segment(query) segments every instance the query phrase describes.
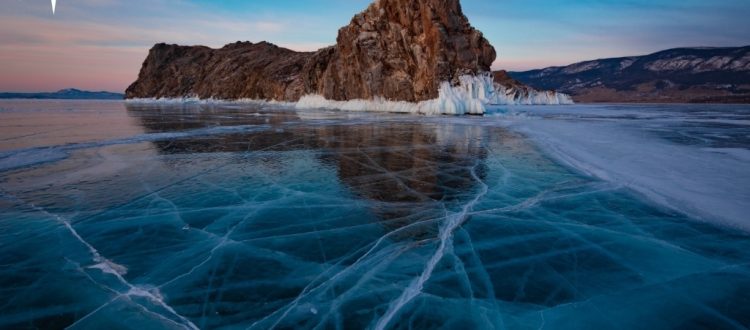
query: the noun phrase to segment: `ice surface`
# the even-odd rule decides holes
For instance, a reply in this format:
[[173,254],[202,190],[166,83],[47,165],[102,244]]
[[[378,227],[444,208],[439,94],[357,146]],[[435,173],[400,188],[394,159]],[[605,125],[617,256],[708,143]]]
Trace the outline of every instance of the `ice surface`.
[[448,81],[441,84],[438,98],[417,103],[391,101],[382,99],[340,101],[328,100],[319,95],[309,95],[302,98],[295,106],[299,109],[336,109],[350,111],[369,111],[403,113],[463,115],[469,114],[480,115],[485,114],[487,106],[494,105],[554,105],[573,104],[571,98],[565,94],[543,91],[533,91],[528,95],[523,94],[494,83],[489,75],[470,76],[465,74],[459,78],[459,84],[453,87]]
[[36,149],[31,149],[14,152],[0,152],[0,171],[3,171],[21,167],[56,161],[66,157],[66,153],[58,149],[51,149],[40,148]]
[[645,106],[640,109],[614,106],[579,106],[574,109],[558,108],[532,108],[524,111],[525,119],[512,122],[513,126],[532,137],[558,159],[586,173],[636,190],[659,204],[681,211],[696,218],[750,231],[750,140],[749,111],[743,106],[727,106],[714,109],[710,106],[699,105],[662,109],[658,106]]
[[[62,144],[50,144],[49,137],[11,152],[19,154],[40,148],[65,152],[64,158],[0,170],[0,328],[276,329],[300,328],[381,329],[580,329],[689,328],[740,329],[750,326],[750,236],[745,232],[698,221],[694,217],[654,205],[619,180],[600,180],[563,165],[531,128],[546,128],[550,138],[568,139],[569,124],[593,129],[588,138],[597,140],[603,127],[630,143],[637,125],[650,150],[669,143],[711,156],[741,158],[704,149],[747,149],[748,132],[743,125],[695,126],[705,116],[682,106],[654,109],[633,107],[569,108],[490,109],[501,114],[493,117],[434,117],[294,109],[258,104],[133,104],[73,102],[37,102],[29,115],[43,117],[63,110],[77,122],[92,114],[75,109],[97,107],[101,113],[122,113],[132,135],[93,135],[80,130],[58,130]],[[744,111],[719,106],[723,118],[742,120]],[[13,142],[14,135],[3,129],[0,140]]]

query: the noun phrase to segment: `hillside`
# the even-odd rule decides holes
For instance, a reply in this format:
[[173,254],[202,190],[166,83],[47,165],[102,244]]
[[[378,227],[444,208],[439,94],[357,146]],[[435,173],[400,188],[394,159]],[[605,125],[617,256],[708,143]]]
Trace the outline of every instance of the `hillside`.
[[124,94],[99,91],[99,92],[84,91],[76,89],[65,89],[55,92],[22,93],[0,93],[0,99],[92,99],[115,100],[123,100]]
[[625,102],[706,103],[750,103],[750,46],[732,48],[683,48],[666,50],[649,55],[604,59],[582,62],[562,67],[553,67],[537,70],[509,73],[514,78],[537,89],[551,89],[570,94],[576,102]]

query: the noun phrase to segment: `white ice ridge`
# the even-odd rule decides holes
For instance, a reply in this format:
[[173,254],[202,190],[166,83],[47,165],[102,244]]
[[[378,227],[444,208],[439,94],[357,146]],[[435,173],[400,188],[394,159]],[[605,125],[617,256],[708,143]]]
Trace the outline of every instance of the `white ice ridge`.
[[210,104],[268,104],[294,107],[298,109],[329,109],[349,111],[367,111],[401,113],[409,113],[435,115],[439,114],[458,115],[483,115],[487,110],[487,106],[494,105],[562,105],[573,104],[572,99],[566,94],[549,91],[539,91],[531,89],[522,90],[511,88],[495,83],[489,73],[484,73],[476,76],[466,75],[460,77],[458,85],[454,86],[447,82],[441,83],[438,98],[420,102],[393,101],[378,97],[371,100],[359,99],[344,101],[329,100],[320,95],[312,94],[304,96],[296,103],[290,102],[268,101],[249,99],[230,100],[212,99],[201,99],[196,97],[174,98],[156,98],[128,99],[127,103],[158,103],[173,104],[187,103]]
[[474,76],[466,75],[459,77],[459,85],[453,86],[448,82],[441,83],[438,98],[417,103],[398,101],[392,101],[381,98],[376,98],[372,100],[362,100],[336,101],[326,99],[322,96],[313,94],[302,97],[296,105],[297,109],[336,109],[350,111],[371,111],[405,113],[462,115],[468,114],[481,115],[485,113],[487,105],[550,105],[573,104],[572,100],[568,95],[549,91],[540,91],[532,90],[522,91],[495,83],[489,73]]
[[495,99],[492,100],[491,105],[571,105],[575,103],[570,96],[566,94],[552,91],[540,91],[532,89],[526,90],[520,90],[513,88],[507,88],[496,83],[496,94]]

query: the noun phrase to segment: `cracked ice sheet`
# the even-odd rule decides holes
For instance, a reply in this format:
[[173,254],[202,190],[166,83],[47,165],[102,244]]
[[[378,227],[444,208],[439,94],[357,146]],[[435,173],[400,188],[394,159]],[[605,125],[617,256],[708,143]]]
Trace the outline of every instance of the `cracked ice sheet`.
[[[557,164],[521,136],[474,118],[437,118],[328,112],[303,112],[247,106],[156,107],[141,105],[126,110],[138,140],[120,136],[96,136],[97,143],[65,133],[65,141],[85,140],[86,145],[43,146],[68,153],[65,158],[1,172],[0,273],[0,328],[63,328],[90,329],[104,327],[241,329],[320,328],[634,328],[643,324],[664,329],[705,325],[715,328],[740,328],[748,326],[750,241],[746,235],[692,221],[687,217],[647,205],[623,187],[583,177]],[[117,103],[98,105],[105,111],[126,111]],[[115,272],[102,272],[102,259],[112,268]]]

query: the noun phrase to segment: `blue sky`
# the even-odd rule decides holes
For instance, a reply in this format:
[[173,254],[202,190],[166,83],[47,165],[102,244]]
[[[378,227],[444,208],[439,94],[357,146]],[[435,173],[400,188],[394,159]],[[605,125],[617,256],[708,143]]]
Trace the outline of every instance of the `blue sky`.
[[[352,16],[366,7],[370,0],[276,0],[272,1],[228,0],[58,0],[56,14],[52,15],[49,0],[5,0],[0,15],[0,90],[9,91],[50,90],[71,87],[120,91],[136,78],[141,63],[154,43],[204,44],[216,47],[238,40],[260,41],[266,40],[297,50],[312,50],[334,43],[338,28],[348,23]],[[750,0],[697,1],[693,0],[567,0],[462,0],[464,11],[474,26],[481,29],[500,54],[494,68],[522,70],[569,63],[596,58],[644,54],[668,48],[687,46],[737,46],[750,44]]]

